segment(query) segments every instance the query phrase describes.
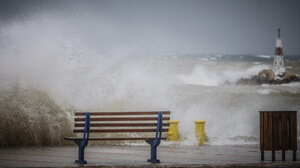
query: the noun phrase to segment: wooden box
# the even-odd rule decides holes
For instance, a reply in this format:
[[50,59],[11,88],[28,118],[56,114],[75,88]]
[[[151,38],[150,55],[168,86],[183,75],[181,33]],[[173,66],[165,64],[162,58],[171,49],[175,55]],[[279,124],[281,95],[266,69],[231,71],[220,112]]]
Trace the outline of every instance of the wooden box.
[[261,160],[264,160],[264,150],[272,151],[272,161],[275,161],[275,150],[282,150],[282,160],[285,161],[285,150],[293,150],[293,161],[296,161],[297,139],[297,111],[260,111],[260,144],[261,156]]

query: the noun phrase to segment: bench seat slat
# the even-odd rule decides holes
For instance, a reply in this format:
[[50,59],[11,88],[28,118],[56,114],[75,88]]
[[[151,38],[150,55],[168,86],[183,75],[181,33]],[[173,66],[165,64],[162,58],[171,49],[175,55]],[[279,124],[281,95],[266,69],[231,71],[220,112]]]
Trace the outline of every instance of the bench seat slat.
[[[144,121],[157,120],[157,117],[122,117],[124,118],[117,117],[119,118],[115,117],[117,118],[91,118],[90,121]],[[78,121],[85,121],[85,118],[75,118],[75,122]],[[170,120],[170,117],[163,117],[163,120]]]
[[[100,130],[91,129],[90,132],[91,133],[97,132],[98,133],[105,133],[114,132],[125,133],[140,132],[156,132],[156,129],[100,129],[102,130],[98,129]],[[84,129],[74,129],[73,132],[76,133],[83,133],[84,131]],[[162,132],[168,132],[168,129],[162,129]]]
[[[136,137],[120,138],[101,138],[91,137],[90,136],[89,141],[101,141],[112,140],[116,141],[123,140],[147,140],[156,138],[154,137]],[[82,138],[74,137],[67,137],[63,139],[67,140],[82,140]],[[160,138],[164,140],[168,139],[165,137]]]
[[[149,111],[147,112],[90,112],[91,117],[93,115],[156,115],[159,113],[155,111]],[[85,114],[85,112],[76,112],[75,115],[78,116],[84,116]],[[170,114],[170,111],[162,111],[163,115],[167,115]]]
[[[157,125],[157,123],[92,123],[91,122],[90,127],[146,127],[151,126],[156,127]],[[77,123],[73,126],[78,127],[84,127],[85,124],[83,123]],[[163,123],[163,126],[169,126],[169,123]]]

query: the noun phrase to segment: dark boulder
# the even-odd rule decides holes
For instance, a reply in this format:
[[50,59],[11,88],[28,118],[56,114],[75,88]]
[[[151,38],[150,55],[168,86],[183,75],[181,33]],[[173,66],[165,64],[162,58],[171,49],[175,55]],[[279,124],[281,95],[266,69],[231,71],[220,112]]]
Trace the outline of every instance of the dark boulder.
[[299,81],[300,80],[299,76],[298,76],[295,74],[287,72],[286,72],[284,73],[283,73],[281,78],[288,83],[293,82]]
[[263,81],[269,81],[274,80],[275,76],[275,73],[270,69],[265,69],[261,71],[260,71],[258,75],[258,78]]
[[279,74],[275,76],[275,73],[270,69],[264,69],[257,74],[259,75],[255,75],[249,78],[243,78],[239,79],[236,83],[238,85],[252,85],[271,84],[281,84],[295,82],[300,82],[300,76],[289,72],[285,72],[281,74]]

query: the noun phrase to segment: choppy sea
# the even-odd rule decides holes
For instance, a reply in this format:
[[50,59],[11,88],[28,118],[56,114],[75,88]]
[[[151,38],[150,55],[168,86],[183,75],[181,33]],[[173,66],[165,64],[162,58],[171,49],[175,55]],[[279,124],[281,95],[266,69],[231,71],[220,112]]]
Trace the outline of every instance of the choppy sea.
[[[197,145],[194,133],[194,120],[207,120],[206,127],[207,144],[249,144],[258,143],[259,137],[259,111],[266,110],[295,110],[300,111],[300,82],[280,85],[240,85],[230,84],[241,78],[251,77],[263,69],[272,68],[273,57],[269,55],[232,55],[210,54],[188,54],[182,55],[170,54],[151,56],[102,57],[96,54],[87,54],[83,57],[78,55],[68,54],[62,57],[49,56],[38,59],[31,59],[32,57],[19,57],[1,58],[0,88],[0,146],[17,145],[62,145],[66,144],[63,137],[72,135],[73,115],[74,111],[132,111],[171,110],[171,120],[179,120],[180,141],[178,145]],[[284,56],[286,71],[300,74],[300,56]]]

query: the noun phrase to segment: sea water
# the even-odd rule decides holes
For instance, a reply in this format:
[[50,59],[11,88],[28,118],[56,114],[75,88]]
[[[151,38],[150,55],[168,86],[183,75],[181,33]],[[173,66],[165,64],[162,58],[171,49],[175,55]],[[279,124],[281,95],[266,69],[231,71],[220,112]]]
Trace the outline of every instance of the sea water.
[[[171,110],[171,120],[179,120],[180,144],[187,145],[196,145],[193,120],[206,120],[207,144],[241,144],[258,143],[259,133],[259,111],[266,110],[300,110],[300,83],[294,83],[279,85],[235,85],[234,82],[241,78],[250,77],[257,74],[260,70],[272,67],[272,56],[197,54],[175,55],[166,55],[139,57],[129,57],[107,58],[95,55],[86,60],[70,56],[65,58],[64,62],[47,62],[50,67],[35,64],[32,70],[20,67],[24,64],[31,64],[33,60],[25,60],[16,67],[22,70],[12,76],[11,72],[2,69],[0,105],[1,118],[0,137],[1,145],[55,145],[66,144],[62,137],[72,135],[72,116],[74,111],[136,111]],[[300,57],[292,56],[285,56],[287,71],[299,73]]]
[[[172,53],[134,52],[147,50],[138,44],[121,46],[116,42],[112,42],[113,46],[111,50],[102,50],[107,44],[86,40],[98,34],[97,39],[110,37],[98,35],[108,27],[94,31],[77,31],[78,26],[85,28],[86,24],[78,24],[77,20],[68,20],[69,24],[63,23],[68,19],[60,19],[39,15],[36,19],[14,22],[0,26],[0,145],[63,145],[67,143],[63,138],[67,136],[72,136],[73,118],[75,111],[136,111],[167,110],[171,111],[171,119],[180,121],[179,126],[180,140],[177,145],[197,145],[195,138],[194,120],[206,120],[206,128],[207,144],[246,144],[259,142],[259,110],[300,110],[300,83],[294,83],[278,85],[235,85],[234,83],[241,78],[246,78],[256,74],[263,69],[272,69],[273,55],[244,55],[220,54]],[[286,71],[300,74],[300,56],[284,56]],[[136,142],[128,142],[132,145]]]

